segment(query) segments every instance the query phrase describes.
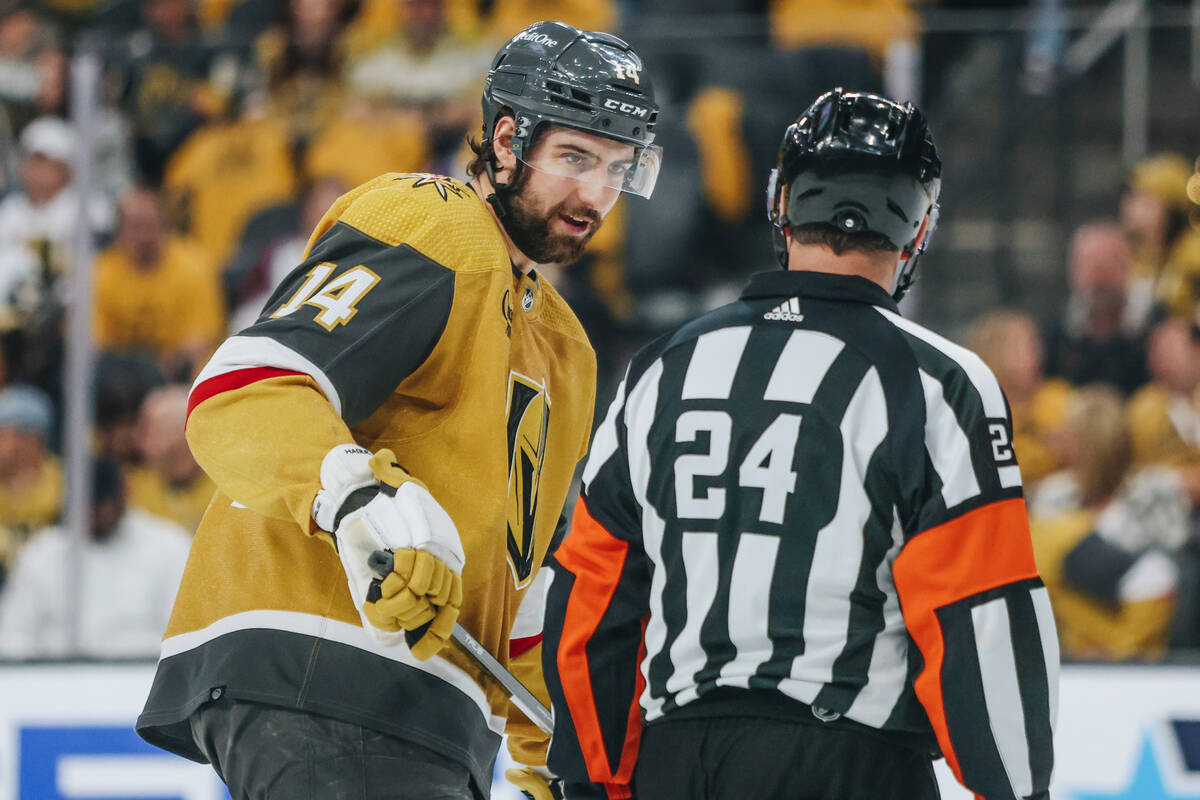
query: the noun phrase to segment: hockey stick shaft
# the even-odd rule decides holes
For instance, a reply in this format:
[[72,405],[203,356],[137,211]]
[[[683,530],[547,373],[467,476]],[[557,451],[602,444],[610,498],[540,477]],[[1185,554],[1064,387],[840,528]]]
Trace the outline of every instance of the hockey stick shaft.
[[[514,703],[534,724],[547,734],[551,734],[553,730],[553,719],[551,713],[530,690],[526,687],[468,632],[456,621],[451,637],[458,647],[507,692]],[[391,573],[394,565],[392,552],[377,549],[370,557],[369,564],[372,570],[382,578]],[[412,631],[406,631],[406,639],[410,645],[419,638],[423,631],[424,627]]]
[[553,719],[550,711],[509,671],[505,668],[471,635],[460,624],[456,623],[452,635],[453,641],[508,692],[512,700],[523,713],[546,734],[553,734]]

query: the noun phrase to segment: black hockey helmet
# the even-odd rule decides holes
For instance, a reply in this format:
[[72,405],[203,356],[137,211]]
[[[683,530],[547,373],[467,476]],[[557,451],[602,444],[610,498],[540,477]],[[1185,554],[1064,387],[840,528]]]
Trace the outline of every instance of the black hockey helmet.
[[[608,34],[581,30],[563,23],[543,21],[530,25],[501,48],[493,60],[483,91],[483,145],[489,148],[498,119],[510,109],[517,127],[511,145],[516,158],[524,162],[536,131],[543,123],[552,123],[635,145],[635,155],[632,167],[612,177],[613,187],[648,198],[653,190],[661,161],[661,149],[653,145],[658,109],[652,84],[644,74],[642,60],[623,39]],[[490,157],[487,169],[495,185]]]
[[[903,105],[874,94],[846,92],[839,87],[820,96],[785,132],[768,188],[768,210],[777,255],[786,269],[787,253],[784,227],[823,222],[848,233],[869,232],[880,234],[900,250],[905,261],[893,294],[898,301],[913,281],[917,257],[925,248],[936,226],[940,188],[941,163],[924,115],[909,102]],[[919,248],[916,241],[926,217],[930,226]]]

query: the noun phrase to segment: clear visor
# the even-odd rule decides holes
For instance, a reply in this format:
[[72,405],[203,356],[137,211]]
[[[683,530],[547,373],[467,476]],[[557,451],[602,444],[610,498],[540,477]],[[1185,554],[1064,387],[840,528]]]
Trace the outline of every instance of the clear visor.
[[522,163],[538,171],[632,194],[647,198],[651,197],[661,168],[662,150],[658,145],[640,147],[611,148],[616,152],[593,152],[577,147],[539,148],[531,159],[521,158]]

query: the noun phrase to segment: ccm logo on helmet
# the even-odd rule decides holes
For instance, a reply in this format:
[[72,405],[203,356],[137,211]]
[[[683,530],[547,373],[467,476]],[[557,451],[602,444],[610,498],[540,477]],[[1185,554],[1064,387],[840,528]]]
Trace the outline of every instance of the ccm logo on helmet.
[[639,118],[646,118],[649,109],[609,98],[604,101],[604,108],[611,110],[615,110]]
[[521,32],[515,36],[513,41],[526,41],[532,43],[540,44],[549,47],[554,47],[559,43],[545,34],[533,34],[526,32]]

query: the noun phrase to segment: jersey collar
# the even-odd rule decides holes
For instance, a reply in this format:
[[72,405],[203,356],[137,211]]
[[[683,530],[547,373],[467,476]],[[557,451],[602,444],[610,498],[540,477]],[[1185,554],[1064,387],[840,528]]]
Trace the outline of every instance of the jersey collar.
[[864,303],[883,307],[898,314],[898,308],[894,299],[879,285],[863,277],[806,271],[777,271],[755,273],[741,295],[741,299],[754,299],[799,296]]

